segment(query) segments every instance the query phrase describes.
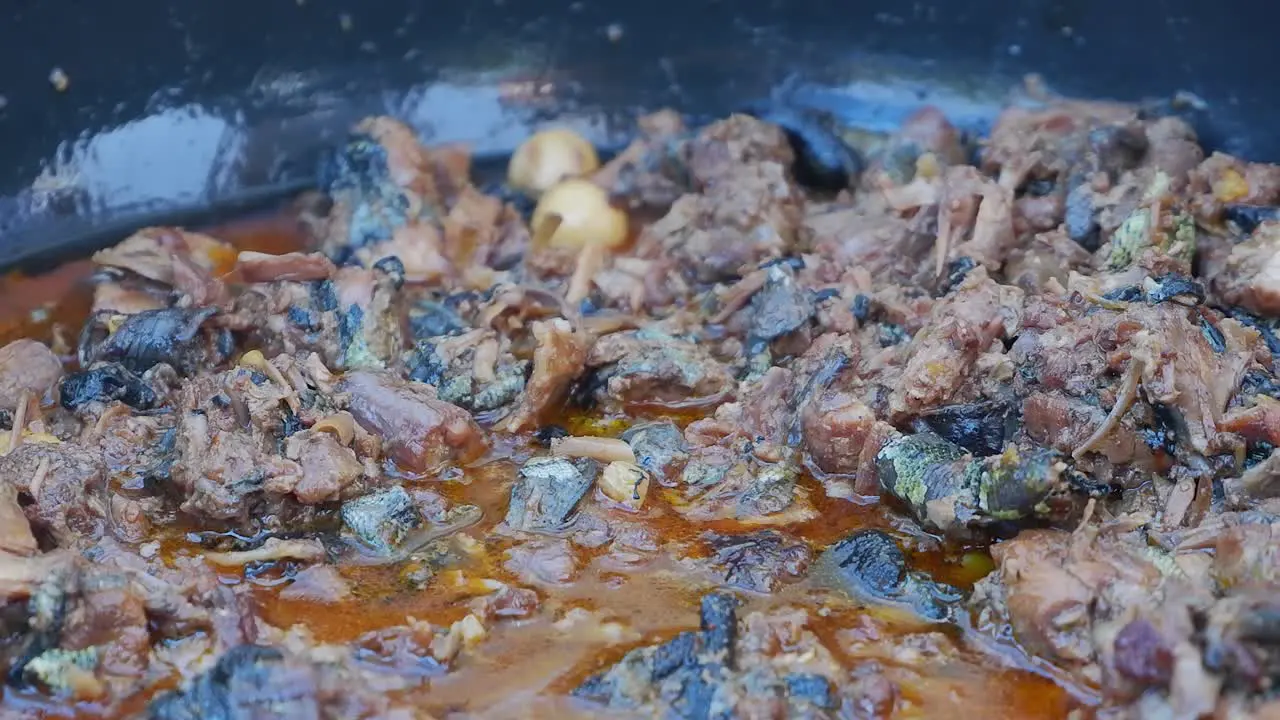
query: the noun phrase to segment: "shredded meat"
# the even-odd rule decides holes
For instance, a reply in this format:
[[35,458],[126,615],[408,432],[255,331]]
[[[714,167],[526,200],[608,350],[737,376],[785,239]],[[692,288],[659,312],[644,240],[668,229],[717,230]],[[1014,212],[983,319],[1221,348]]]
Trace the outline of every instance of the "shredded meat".
[[[1275,715],[1280,661],[1280,324],[1280,167],[1205,152],[1186,120],[1131,105],[1036,96],[1004,109],[985,138],[969,137],[935,107],[918,108],[890,133],[855,132],[826,110],[799,106],[797,89],[707,124],[665,110],[640,119],[629,147],[586,175],[627,218],[628,236],[616,246],[552,247],[527,225],[539,199],[501,182],[480,186],[466,147],[426,145],[413,127],[392,117],[366,117],[321,160],[320,186],[278,217],[283,237],[229,229],[145,228],[93,256],[91,314],[74,326],[90,289],[0,323],[0,668],[7,680],[0,716],[81,713],[174,720],[201,717],[477,717],[882,718],[911,715],[1191,718]],[[539,102],[547,83],[504,80],[502,101]],[[1,279],[24,292],[45,279]]]

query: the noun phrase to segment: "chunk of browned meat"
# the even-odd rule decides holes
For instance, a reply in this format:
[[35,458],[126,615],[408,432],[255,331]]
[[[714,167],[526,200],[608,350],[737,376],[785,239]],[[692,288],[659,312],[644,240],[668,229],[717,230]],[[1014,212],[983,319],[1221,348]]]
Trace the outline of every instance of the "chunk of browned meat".
[[920,223],[894,215],[887,215],[875,208],[828,208],[813,205],[802,221],[805,231],[811,235],[814,251],[837,267],[862,267],[870,278],[878,282],[910,282],[934,246],[934,233],[924,231]]
[[1226,303],[1242,306],[1250,310],[1266,315],[1280,314],[1280,222],[1267,222],[1259,225],[1247,240],[1233,246],[1221,272],[1211,278],[1213,287]]
[[1086,678],[1100,680],[1110,695],[1132,700],[1148,688],[1156,689],[1158,701],[1176,716],[1195,717],[1214,708],[1220,683],[1201,662],[1194,619],[1214,602],[1204,557],[1162,555],[1133,534],[1101,535],[1032,530],[992,548],[998,570],[979,583],[973,599],[980,609],[982,624],[998,633],[1007,623],[1017,641],[1028,650]]
[[[1102,425],[1107,415],[1103,409],[1080,400],[1053,393],[1035,393],[1026,398],[1023,404],[1022,416],[1026,433],[1035,442],[1068,455],[1079,447]],[[1103,456],[1110,462],[1120,464],[1134,463],[1152,469],[1152,452],[1129,421],[1120,424],[1095,445],[1093,451]]]
[[837,391],[832,391],[824,394],[805,409],[802,418],[806,448],[819,468],[827,473],[856,474],[860,466],[864,444],[877,420],[873,411],[851,394]]
[[250,251],[243,251],[237,256],[235,268],[242,280],[247,283],[260,283],[276,281],[305,282],[324,280],[333,276],[338,270],[327,257],[320,253],[310,253],[294,252],[276,255]]
[[127,270],[141,277],[171,288],[186,297],[195,306],[223,306],[228,300],[227,290],[219,276],[226,271],[235,257],[235,251],[230,245],[207,235],[170,227],[149,227],[138,231],[115,246],[94,254],[93,261],[99,265]]
[[62,375],[64,369],[59,359],[48,347],[34,340],[19,339],[0,348],[0,410],[15,410],[26,394],[38,401],[50,390]]
[[596,394],[599,399],[609,398],[627,405],[645,405],[692,406],[709,404],[723,398],[736,384],[728,369],[696,344],[667,335],[655,329],[648,328],[643,330],[618,332],[601,337],[596,341],[586,359],[586,365],[595,371]]
[[24,509],[34,531],[47,537],[58,547],[69,547],[89,543],[101,537],[107,528],[107,505],[103,467],[97,454],[72,443],[40,443],[28,442],[0,458],[0,480],[10,485],[31,502]]
[[673,205],[667,215],[642,232],[678,262],[684,275],[700,281],[709,282],[733,278],[763,261],[789,254],[799,239],[802,216],[802,201],[799,192],[792,187],[785,166],[773,164],[744,166],[728,180],[712,185],[702,194],[685,195]]
[[298,463],[300,467],[300,473],[278,476],[269,480],[264,485],[268,491],[280,494],[292,494],[302,503],[310,505],[348,498],[364,473],[364,467],[354,450],[344,445],[332,432],[309,430],[290,435],[285,445],[285,457]]
[[706,189],[721,183],[733,183],[738,173],[747,166],[760,165],[790,168],[794,160],[794,154],[784,132],[777,126],[746,115],[737,114],[713,123],[702,130],[691,140],[689,150],[689,170],[697,188]]
[[1021,321],[1023,293],[1020,289],[995,283],[980,270],[971,271],[957,291],[934,308],[929,325],[913,339],[908,349],[908,358],[901,380],[888,401],[890,413],[895,418],[916,414],[923,410],[957,400],[962,385],[974,368],[979,357],[1002,338],[1013,336]]
[[566,399],[572,384],[584,370],[589,346],[585,336],[574,331],[568,322],[562,319],[554,319],[549,321],[532,323],[532,333],[537,343],[534,353],[532,372],[519,405],[504,422],[503,427],[510,432],[520,432],[532,429],[547,421],[549,415],[559,409]]
[[95,252],[92,258],[95,264],[126,269],[140,276],[171,286],[176,286],[175,257],[183,256],[206,273],[213,275],[220,265],[224,266],[234,258],[234,250],[230,245],[208,235],[169,227],[152,227],[139,230],[113,247]]
[[329,279],[308,283],[281,281],[251,285],[236,299],[234,312],[221,322],[248,334],[248,347],[261,349],[268,358],[283,354],[295,355],[309,351],[318,352],[326,366],[337,369],[386,367],[397,358],[402,348],[402,331],[393,307],[403,278],[398,269],[384,266],[370,270],[357,267],[342,267]]
[[1280,166],[1264,163],[1251,163],[1223,153],[1215,152],[1201,163],[1192,173],[1192,189],[1206,195],[1201,201],[1213,209],[1220,210],[1222,205],[1228,203],[1268,206],[1280,205]]
[[682,195],[690,191],[692,184],[688,168],[688,144],[684,124],[679,114],[671,110],[664,110],[639,118],[637,124],[641,134],[629,146],[602,167],[591,177],[594,182],[609,190],[611,197],[619,199],[629,207],[665,211]]
[[389,374],[366,371],[349,372],[340,382],[337,389],[350,395],[350,412],[367,431],[380,436],[388,456],[406,469],[415,472],[432,472],[451,462],[467,463],[477,459],[488,449],[483,432],[467,412],[438,398],[431,386],[416,382],[401,380]]
[[[1138,138],[1145,151],[1145,138],[1136,122],[1136,107],[1117,103],[1074,101],[1058,101],[1043,109],[1014,106],[1005,109],[997,119],[983,152],[983,171],[996,172],[1008,165],[1021,163],[1030,157],[1037,161],[1031,169],[1033,176],[1062,176],[1082,161],[1089,146],[1091,132],[1109,126],[1124,128]],[[1118,160],[1103,160],[1103,166],[1115,162],[1117,169],[1124,169]],[[1128,149],[1121,145],[1113,149],[1117,157]]]
[[276,454],[274,440],[265,434],[243,429],[201,410],[194,410],[184,414],[178,429],[175,460],[172,467],[172,480],[185,497],[180,509],[191,515],[222,520],[232,519],[247,520],[254,513],[251,500],[260,496],[268,485],[294,487],[301,479],[301,469],[298,464]]
[[717,408],[713,417],[695,421],[686,428],[685,436],[691,446],[705,446],[721,443],[727,443],[740,438],[752,443],[753,453],[762,460],[776,462],[789,453],[788,444],[794,418],[793,403],[797,400],[798,384],[792,370],[772,366],[756,382],[744,382],[738,394],[740,401],[723,403]]
[[803,576],[813,558],[812,550],[803,542],[773,530],[765,530],[745,535],[728,535],[709,532],[702,537],[712,550],[711,564],[724,585],[755,592],[769,593],[778,590],[784,583],[794,581]]

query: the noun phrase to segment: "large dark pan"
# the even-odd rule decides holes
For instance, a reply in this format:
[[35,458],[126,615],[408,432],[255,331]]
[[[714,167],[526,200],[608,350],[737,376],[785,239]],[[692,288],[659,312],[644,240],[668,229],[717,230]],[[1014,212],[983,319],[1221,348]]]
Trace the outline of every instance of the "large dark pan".
[[0,268],[37,267],[114,240],[148,222],[194,223],[276,201],[311,184],[316,154],[364,113],[391,113],[408,119],[431,141],[468,140],[482,157],[507,153],[530,127],[551,117],[574,122],[605,147],[622,141],[636,112],[669,104],[697,116],[723,114],[751,101],[771,96],[835,111],[851,124],[888,128],[921,103],[939,104],[958,122],[980,132],[1009,88],[1027,73],[1038,73],[1063,94],[1133,100],[1189,93],[1205,103],[1184,103],[1206,146],[1265,160],[1280,160],[1280,136],[1271,132],[1280,107],[1273,85],[1275,7],[1259,3],[1183,0],[977,0],[933,2],[790,0],[651,0],[642,3],[503,0],[340,2],[336,0],[223,0],[219,2],[19,0],[10,4],[0,30]]

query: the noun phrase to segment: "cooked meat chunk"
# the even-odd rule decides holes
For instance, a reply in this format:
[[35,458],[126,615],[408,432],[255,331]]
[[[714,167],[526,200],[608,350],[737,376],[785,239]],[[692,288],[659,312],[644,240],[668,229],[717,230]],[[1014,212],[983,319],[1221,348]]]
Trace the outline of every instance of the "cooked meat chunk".
[[[169,227],[152,227],[139,230],[115,246],[95,253],[92,261],[108,268],[123,270],[180,296],[195,307],[209,306],[222,307],[227,301],[227,289],[219,276],[227,270],[231,261],[235,259],[235,250],[228,244],[207,235]],[[145,305],[129,307],[135,303],[105,302],[103,290],[122,300],[121,291],[128,292],[131,285],[138,286],[128,277],[100,285],[95,309],[111,309],[128,313],[169,305],[154,293],[158,306]]]
[[339,370],[361,368],[385,368],[399,356],[402,339],[401,327],[392,306],[403,278],[384,268],[365,269],[345,266],[331,278],[307,283],[283,281],[252,285],[236,299],[234,312],[226,323],[249,334],[251,346],[259,348],[268,356],[316,351],[328,367]]
[[50,349],[39,342],[24,339],[14,341],[0,348],[0,410],[14,411],[22,401],[25,395],[35,400],[41,400],[63,374],[62,363]]
[[1023,295],[1019,290],[993,282],[980,271],[969,273],[962,286],[933,310],[934,322],[911,341],[902,379],[889,400],[891,416],[898,418],[952,402],[965,400],[962,386],[976,366],[981,355],[992,350],[993,344],[1006,337],[1013,337],[1021,321]]
[[407,708],[397,715],[387,699],[367,684],[359,681],[358,673],[334,664],[289,655],[277,648],[246,644],[227,650],[211,669],[195,678],[189,686],[162,694],[148,706],[147,715],[152,720],[183,720],[216,717],[270,717],[285,720],[321,718],[326,720],[362,716],[406,716]]
[[793,581],[803,576],[812,558],[812,553],[807,545],[774,530],[767,530],[747,535],[723,535],[712,533],[703,538],[713,550],[712,563],[725,586],[765,593],[776,591],[784,582]]
[[[88,366],[97,361],[115,362],[134,372],[144,372],[159,364],[167,364],[185,375],[193,375],[197,369],[218,364],[225,356],[225,334],[207,325],[216,312],[213,308],[191,310],[182,308],[167,308],[158,310],[149,310],[127,316],[114,331],[97,327],[93,320],[85,326],[79,350],[81,366]],[[100,337],[102,330],[107,330],[105,337]]]
[[665,713],[678,718],[743,717],[780,717],[837,718],[842,708],[856,708],[869,699],[860,693],[864,686],[848,682],[830,650],[808,627],[809,621],[803,611],[782,609],[769,614],[754,612],[739,620],[734,599],[726,595],[707,595],[702,598],[701,630],[683,632],[668,642],[631,651],[611,669],[582,683],[573,694],[597,702],[616,712]]
[[1213,276],[1214,287],[1228,303],[1240,305],[1255,312],[1267,315],[1280,314],[1280,223],[1267,222],[1258,226],[1247,240],[1233,247],[1223,272]]
[[945,620],[951,618],[952,606],[962,598],[956,588],[932,581],[926,574],[908,570],[906,556],[891,536],[879,530],[858,531],[831,546],[814,563],[813,572],[818,581],[872,601],[902,604],[929,620]]
[[580,333],[574,332],[567,321],[557,319],[533,324],[532,333],[537,344],[533,358],[533,369],[520,404],[504,423],[504,428],[513,432],[522,432],[539,426],[566,400],[573,382],[584,372],[588,349],[587,343]]
[[597,469],[596,463],[590,460],[576,461],[558,457],[537,457],[529,460],[520,468],[516,483],[512,486],[510,503],[506,515],[506,524],[517,530],[550,531],[564,528],[570,520],[579,502],[594,482]]
[[0,479],[18,491],[21,498],[30,498],[30,503],[24,509],[34,531],[47,538],[57,547],[72,547],[91,543],[101,537],[107,529],[108,501],[102,464],[97,454],[72,443],[43,443],[25,443],[0,458]]
[[509,343],[501,336],[491,330],[477,329],[459,335],[420,342],[408,359],[410,379],[434,386],[441,399],[476,413],[500,409],[513,402],[524,388],[528,363],[516,359],[509,350]]
[[350,412],[365,430],[379,436],[389,457],[407,470],[419,473],[434,472],[450,462],[465,464],[477,459],[488,449],[484,434],[467,412],[440,399],[432,387],[418,382],[400,380],[391,375],[368,371],[357,371],[346,374],[337,386],[339,390],[350,395]]
[[590,381],[598,400],[611,399],[625,405],[695,406],[720,401],[733,387],[733,380],[728,370],[697,345],[654,330],[628,331],[607,335],[597,340],[586,359],[586,365],[595,372]]

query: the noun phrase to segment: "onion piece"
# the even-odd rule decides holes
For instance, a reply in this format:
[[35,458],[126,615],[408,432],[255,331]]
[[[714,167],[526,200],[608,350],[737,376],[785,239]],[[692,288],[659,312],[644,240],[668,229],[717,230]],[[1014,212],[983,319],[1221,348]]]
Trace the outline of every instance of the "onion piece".
[[590,436],[570,436],[553,440],[551,447],[552,454],[560,457],[581,458],[589,458],[604,462],[612,462],[619,461],[635,463],[636,459],[634,452],[629,444],[619,439]]
[[513,154],[508,166],[508,183],[513,187],[534,196],[544,192],[564,179],[585,176],[595,171],[599,166],[598,154],[592,144],[574,131],[564,128],[552,128],[534,134],[524,141]]
[[[541,242],[551,247],[573,250],[595,243],[609,248],[618,247],[626,241],[628,229],[627,213],[612,206],[606,191],[588,180],[570,179],[559,183],[547,191],[536,206],[530,223],[536,248]],[[548,228],[547,223],[555,223],[558,217],[558,224]]]
[[204,555],[206,559],[214,564],[222,566],[243,566],[253,562],[289,559],[312,562],[320,561],[325,558],[325,549],[319,541],[311,539],[294,539],[282,540],[278,538],[270,538],[260,547],[252,550],[225,552],[209,552]]
[[601,492],[611,500],[632,511],[639,510],[646,498],[650,482],[649,474],[634,462],[616,461],[606,466],[599,479],[598,486]]
[[327,432],[335,436],[343,446],[349,446],[354,439],[355,431],[355,422],[353,416],[345,411],[341,411],[321,419],[314,424],[311,429],[318,432]]

